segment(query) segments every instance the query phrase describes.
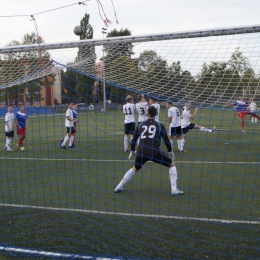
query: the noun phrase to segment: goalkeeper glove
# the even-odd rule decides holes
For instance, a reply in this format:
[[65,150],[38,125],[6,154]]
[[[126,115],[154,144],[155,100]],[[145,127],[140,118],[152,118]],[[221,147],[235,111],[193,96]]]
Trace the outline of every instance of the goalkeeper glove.
[[134,153],[134,152],[131,151],[128,158],[130,160],[132,157]]
[[173,152],[169,152],[169,155],[173,160],[175,156],[174,157],[174,152],[172,151]]

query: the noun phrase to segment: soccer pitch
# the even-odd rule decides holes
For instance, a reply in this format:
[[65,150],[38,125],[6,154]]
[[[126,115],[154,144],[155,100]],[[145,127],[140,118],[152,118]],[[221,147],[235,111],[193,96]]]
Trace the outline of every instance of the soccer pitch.
[[[142,168],[125,187],[123,193],[115,194],[114,189],[127,170],[132,167],[134,161],[127,159],[129,154],[123,152],[123,111],[109,111],[105,113],[94,113],[79,111],[77,117],[79,121],[77,125],[76,149],[60,149],[60,140],[65,134],[65,113],[52,116],[29,116],[27,134],[24,144],[26,151],[21,151],[16,147],[17,137],[13,141],[15,152],[0,151],[1,165],[1,245],[55,252],[73,253],[78,255],[130,257],[140,259],[255,259],[260,258],[259,242],[260,232],[260,194],[259,159],[260,125],[252,125],[247,115],[244,134],[241,130],[239,118],[233,120],[233,111],[204,108],[199,110],[199,115],[193,122],[209,128],[217,126],[214,134],[193,130],[188,133],[185,148],[188,152],[183,154],[177,153],[176,141],[174,140],[175,161],[178,173],[178,187],[186,193],[182,196],[176,197],[171,196],[168,169],[154,163],[146,163]],[[160,121],[168,130],[167,113],[163,108],[160,113]],[[4,146],[4,135],[2,134],[2,146]],[[166,151],[162,141],[161,148]]]

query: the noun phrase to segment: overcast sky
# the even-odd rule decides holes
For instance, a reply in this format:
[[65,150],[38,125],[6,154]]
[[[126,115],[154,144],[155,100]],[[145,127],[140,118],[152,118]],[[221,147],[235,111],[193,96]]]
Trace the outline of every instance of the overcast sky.
[[[116,23],[111,0],[100,0],[102,3],[107,16],[113,23],[107,27],[108,31],[115,29],[127,28],[132,31],[132,35],[136,35],[191,30],[239,26],[254,25],[260,25],[260,15],[259,17],[260,4],[260,0],[161,0],[157,1],[153,0],[113,0],[119,23],[119,26]],[[46,43],[78,40],[78,38],[73,32],[73,28],[78,25],[85,13],[90,13],[90,22],[94,29],[94,38],[102,38],[101,29],[104,25],[99,15],[97,1],[91,0],[84,5],[75,5],[35,16],[36,21],[41,34]],[[46,0],[42,1],[28,0],[12,0],[10,1],[0,0],[1,5],[0,16],[23,15],[29,16],[6,18],[0,17],[0,46],[4,46],[9,42],[13,40],[20,40],[24,34],[35,31],[34,23],[30,19],[29,15],[73,4],[78,2],[71,0]]]

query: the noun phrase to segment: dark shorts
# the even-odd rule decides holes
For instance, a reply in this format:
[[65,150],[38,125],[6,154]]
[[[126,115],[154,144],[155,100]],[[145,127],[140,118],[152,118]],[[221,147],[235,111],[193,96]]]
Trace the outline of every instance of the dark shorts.
[[171,167],[170,166],[172,162],[172,159],[171,159],[165,154],[161,151],[160,151],[153,157],[152,158],[144,155],[137,154],[135,161],[135,167],[137,170],[141,169],[144,164],[148,161],[152,161],[156,163],[160,164],[167,167]]
[[67,127],[67,133],[71,134],[75,133],[75,131],[74,127]]
[[190,123],[189,125],[184,128],[182,128],[182,132],[183,134],[187,134],[189,130],[195,129],[194,128],[195,124],[194,123]]
[[135,123],[133,122],[129,123],[124,124],[125,134],[134,134],[135,132]]
[[177,126],[179,127],[170,127],[169,135],[172,136],[181,136],[182,134],[181,130],[181,126]]
[[26,128],[17,128],[17,135],[21,135],[19,136],[24,135],[25,137],[26,133]]
[[14,137],[14,129],[13,131],[7,132],[5,132],[5,136],[12,138]]

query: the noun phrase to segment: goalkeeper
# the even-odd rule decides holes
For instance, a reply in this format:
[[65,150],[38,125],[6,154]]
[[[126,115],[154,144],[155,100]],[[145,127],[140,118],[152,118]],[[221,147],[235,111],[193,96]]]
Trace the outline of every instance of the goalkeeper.
[[[175,164],[172,160],[173,154],[171,144],[167,135],[167,132],[163,124],[161,124],[154,120],[157,114],[157,110],[154,106],[149,106],[147,112],[148,120],[141,123],[136,130],[134,137],[131,142],[131,151],[129,156],[129,160],[134,153],[135,149],[135,143],[140,136],[140,142],[137,150],[137,154],[133,168],[129,169],[126,173],[123,178],[114,191],[116,193],[122,192],[125,184],[133,177],[135,173],[141,169],[144,164],[148,161],[152,161],[159,164],[169,167],[169,175],[171,186],[171,194],[174,196],[185,193],[177,188],[177,172]],[[165,144],[169,152],[170,158],[163,153],[160,149],[161,138],[163,138]]]

